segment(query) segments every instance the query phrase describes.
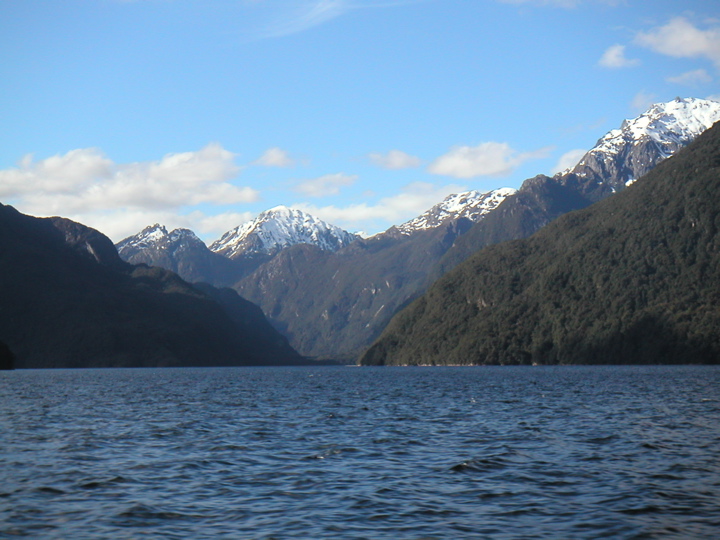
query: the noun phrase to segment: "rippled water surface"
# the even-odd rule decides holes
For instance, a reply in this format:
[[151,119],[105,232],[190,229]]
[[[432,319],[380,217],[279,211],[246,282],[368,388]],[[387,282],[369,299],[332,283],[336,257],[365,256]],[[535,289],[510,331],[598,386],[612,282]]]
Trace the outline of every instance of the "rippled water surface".
[[720,368],[688,367],[266,368],[134,370],[46,370],[0,372],[0,537],[44,538],[362,538],[379,539],[478,538],[718,538],[720,533]]

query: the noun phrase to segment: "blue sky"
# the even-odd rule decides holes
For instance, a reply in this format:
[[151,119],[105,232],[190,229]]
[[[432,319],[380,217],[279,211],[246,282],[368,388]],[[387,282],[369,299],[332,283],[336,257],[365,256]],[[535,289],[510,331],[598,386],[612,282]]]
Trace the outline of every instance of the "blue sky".
[[572,0],[5,0],[0,3],[0,119],[0,200],[34,216],[63,215],[97,228],[117,241],[155,222],[192,229],[206,241],[278,204],[298,207],[352,231],[375,233],[414,217],[452,192],[519,186],[525,178],[557,171],[626,118],[637,116],[652,103],[680,97],[720,98],[720,6],[716,1]]

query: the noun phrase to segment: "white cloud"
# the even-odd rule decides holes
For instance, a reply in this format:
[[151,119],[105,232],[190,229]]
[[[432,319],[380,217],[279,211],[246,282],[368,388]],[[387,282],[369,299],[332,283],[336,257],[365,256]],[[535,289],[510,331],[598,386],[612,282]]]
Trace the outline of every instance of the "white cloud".
[[625,55],[625,46],[617,44],[608,48],[604,53],[598,62],[600,66],[608,68],[622,68],[635,66],[640,64],[640,61],[636,59],[628,59]]
[[576,150],[571,150],[563,154],[559,159],[552,171],[552,175],[558,173],[574,167],[587,152],[587,150],[579,149],[574,149]]
[[509,174],[516,168],[528,160],[546,157],[550,149],[544,148],[534,152],[519,153],[510,147],[507,143],[486,142],[473,147],[467,146],[458,146],[453,148],[446,154],[438,158],[428,167],[428,171],[433,174],[451,176],[457,178],[471,178],[481,176],[504,176]]
[[219,238],[224,233],[234,228],[255,218],[257,215],[251,212],[236,212],[230,211],[212,215],[206,215],[198,210],[188,215],[188,219],[193,225],[188,227],[198,234],[207,235],[211,235]]
[[703,69],[698,69],[696,70],[690,71],[677,76],[667,78],[666,81],[671,83],[680,84],[686,86],[691,86],[691,87],[710,83],[714,79]]
[[649,93],[642,91],[635,95],[631,103],[631,107],[637,112],[639,113],[647,111],[655,102],[658,97],[654,94]]
[[408,154],[399,150],[390,150],[387,154],[373,153],[367,155],[371,162],[380,167],[387,169],[395,170],[411,168],[415,168],[422,165],[422,160],[419,158]]
[[399,194],[380,199],[377,204],[372,205],[367,203],[353,204],[341,207],[331,205],[322,207],[306,204],[293,204],[293,207],[299,208],[348,230],[355,230],[359,228],[366,228],[370,222],[377,228],[374,232],[379,232],[394,224],[398,224],[419,215],[451,194],[467,190],[466,186],[456,185],[436,186],[430,183],[422,182],[417,182],[405,186]]
[[354,184],[358,177],[355,175],[347,175],[343,173],[325,175],[317,178],[306,180],[295,186],[295,191],[299,192],[311,197],[321,197],[339,194],[341,187]]
[[295,165],[295,160],[291,158],[287,152],[276,146],[265,151],[261,157],[252,164],[257,165],[271,167],[291,167]]
[[157,161],[126,164],[116,164],[97,149],[79,149],[37,161],[30,156],[23,157],[17,167],[0,171],[0,198],[18,207],[20,211],[39,216],[62,215],[94,227],[115,239],[120,235],[132,234],[150,223],[159,222],[167,218],[167,225],[186,208],[202,204],[223,205],[252,202],[258,199],[259,193],[252,188],[233,185],[231,181],[241,170],[234,162],[235,155],[213,142],[199,151],[169,154]]
[[256,214],[249,212],[226,212],[214,215],[210,215],[198,210],[185,214],[172,210],[163,211],[140,209],[118,209],[113,211],[95,212],[84,212],[80,214],[68,214],[62,216],[92,227],[107,235],[115,242],[119,241],[137,233],[147,226],[156,223],[162,224],[169,230],[180,228],[190,229],[202,238],[214,240],[229,230],[256,217]]
[[720,27],[716,26],[705,30],[701,30],[684,17],[675,17],[668,24],[653,29],[647,32],[639,32],[635,39],[636,43],[664,55],[679,58],[693,58],[704,57],[710,60],[720,67]]
[[63,156],[57,155],[38,162],[33,162],[33,155],[27,155],[23,157],[16,168],[0,171],[0,197],[7,198],[49,192],[60,194],[73,194],[79,189],[83,189],[96,179],[107,179],[112,176],[111,169],[114,164],[97,149],[89,148],[70,151]]

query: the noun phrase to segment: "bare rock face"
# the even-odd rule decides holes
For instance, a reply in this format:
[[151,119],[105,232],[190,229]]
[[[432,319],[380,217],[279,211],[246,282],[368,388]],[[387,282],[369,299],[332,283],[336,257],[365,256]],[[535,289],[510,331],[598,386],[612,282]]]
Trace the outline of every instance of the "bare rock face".
[[55,229],[63,233],[65,243],[77,252],[85,257],[89,258],[102,265],[121,270],[128,266],[119,256],[112,242],[106,236],[94,229],[68,219],[59,217],[49,218]]

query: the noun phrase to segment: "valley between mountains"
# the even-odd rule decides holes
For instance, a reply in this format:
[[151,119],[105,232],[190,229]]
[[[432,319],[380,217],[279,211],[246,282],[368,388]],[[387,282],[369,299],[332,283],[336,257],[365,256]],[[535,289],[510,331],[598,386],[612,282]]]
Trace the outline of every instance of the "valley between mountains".
[[504,187],[488,193],[473,191],[452,195],[418,217],[370,238],[357,237],[300,211],[281,207],[268,210],[252,221],[234,229],[207,247],[189,230],[168,231],[157,224],[117,244],[120,256],[129,262],[161,266],[176,272],[189,281],[205,281],[218,286],[230,286],[245,298],[259,305],[272,324],[305,356],[352,362],[376,340],[397,312],[423,294],[432,283],[485,246],[528,237],[565,213],[583,208],[624,190],[720,119],[720,104],[709,100],[679,99],[654,106],[637,118],[624,121],[619,128],[605,134],[575,167],[551,177],[540,175],[525,181],[518,191]]
[[0,260],[6,270],[0,278],[0,348],[4,364],[20,368],[75,367],[250,365],[306,364],[329,361],[370,365],[406,364],[482,364],[720,362],[720,243],[720,125],[720,102],[679,98],[656,105],[603,136],[575,166],[552,177],[541,175],[526,180],[519,189],[501,188],[485,193],[473,191],[451,195],[416,218],[365,239],[297,209],[278,206],[233,229],[208,246],[189,230],[153,225],[115,245],[100,232],[63,218],[34,218],[0,205]]

